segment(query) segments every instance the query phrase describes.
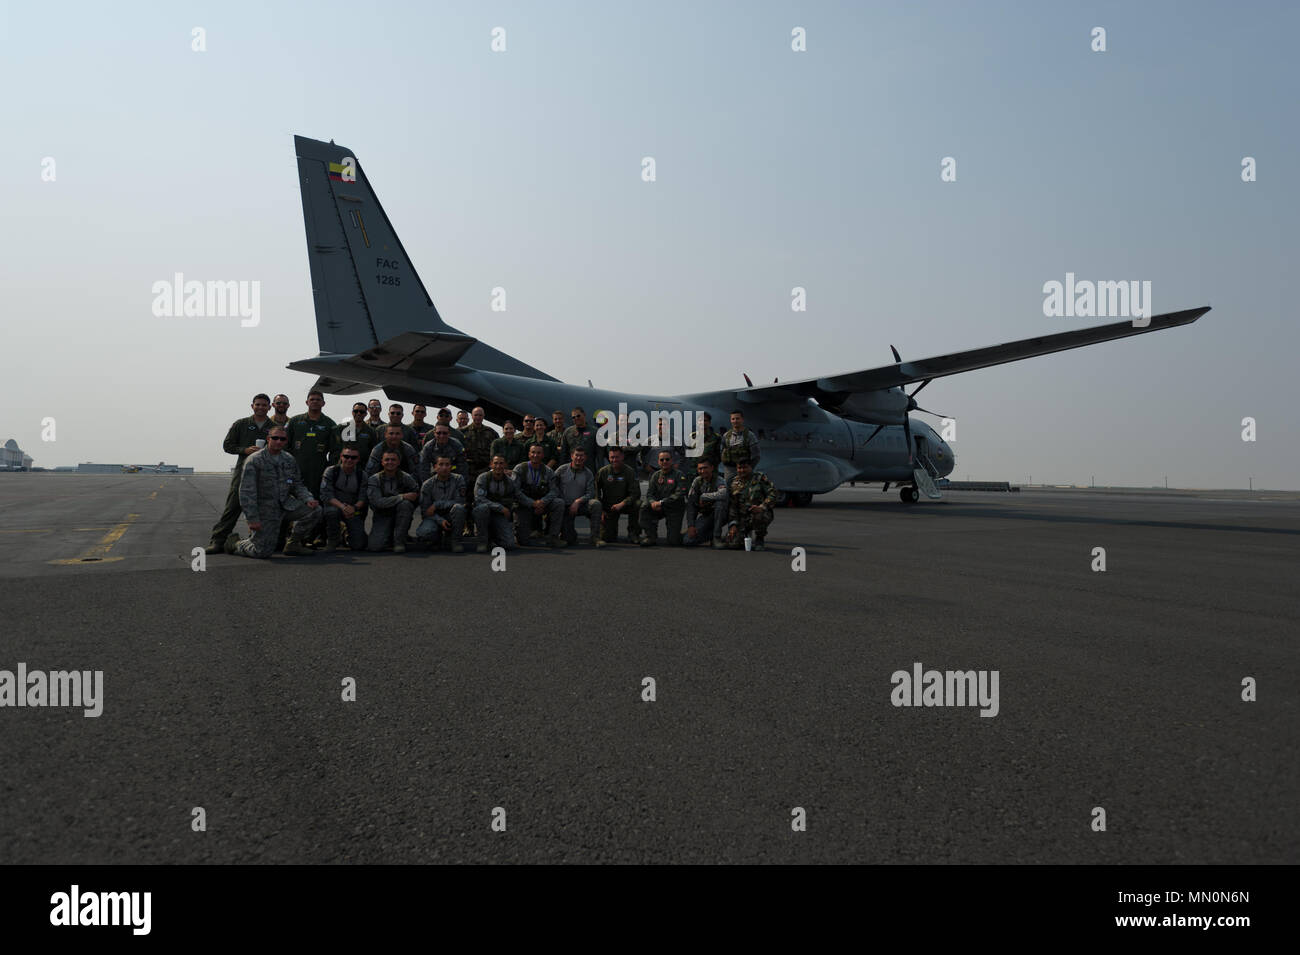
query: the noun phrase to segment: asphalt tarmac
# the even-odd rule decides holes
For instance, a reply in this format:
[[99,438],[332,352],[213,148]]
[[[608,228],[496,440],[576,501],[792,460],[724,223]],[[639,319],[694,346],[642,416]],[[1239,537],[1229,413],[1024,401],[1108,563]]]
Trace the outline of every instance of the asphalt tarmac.
[[[1016,495],[961,492],[908,507],[876,488],[844,488],[806,507],[779,510],[764,554],[616,547],[512,552],[497,572],[489,556],[420,553],[249,559],[213,555],[201,573],[191,566],[224,500],[227,476],[0,474],[0,670],[103,670],[103,715],[87,719],[80,708],[0,706],[0,860],[13,863],[450,862],[1288,863],[1300,861],[1299,655],[1300,494],[1269,492],[1136,493],[1028,489]],[[978,706],[894,707],[892,673],[922,669],[998,671],[997,715],[982,717]],[[1242,701],[1244,679],[1256,681],[1256,702]],[[1093,571],[1096,547],[1105,548],[1106,572]],[[807,570],[794,571],[794,547],[803,548]],[[345,679],[355,679],[355,702],[343,701]],[[654,678],[655,701],[643,701],[645,677]],[[191,825],[201,806],[207,831]]]

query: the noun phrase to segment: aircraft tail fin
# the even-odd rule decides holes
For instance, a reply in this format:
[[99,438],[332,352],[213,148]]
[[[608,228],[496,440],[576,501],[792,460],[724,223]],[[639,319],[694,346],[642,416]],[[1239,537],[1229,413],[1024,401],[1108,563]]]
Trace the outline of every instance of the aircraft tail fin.
[[[340,145],[294,136],[319,343],[321,353],[358,354],[411,332],[462,334],[443,321],[352,150]],[[478,341],[461,356],[466,367],[548,380],[556,380],[521,361]]]

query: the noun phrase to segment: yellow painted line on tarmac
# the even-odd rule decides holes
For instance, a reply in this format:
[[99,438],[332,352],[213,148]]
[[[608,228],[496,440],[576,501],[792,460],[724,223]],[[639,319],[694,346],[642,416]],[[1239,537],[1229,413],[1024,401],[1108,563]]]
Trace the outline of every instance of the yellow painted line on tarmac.
[[[54,532],[57,528],[47,528],[45,529],[20,529],[0,530],[0,534],[48,533]],[[112,529],[110,526],[96,526],[94,527],[81,527],[66,529],[75,532],[100,532]]]
[[120,557],[111,557],[107,554],[126,532],[129,527],[139,516],[138,514],[128,514],[125,520],[111,529],[102,539],[79,557],[53,560],[48,563],[59,565],[68,565],[86,562],[112,562],[124,559]]

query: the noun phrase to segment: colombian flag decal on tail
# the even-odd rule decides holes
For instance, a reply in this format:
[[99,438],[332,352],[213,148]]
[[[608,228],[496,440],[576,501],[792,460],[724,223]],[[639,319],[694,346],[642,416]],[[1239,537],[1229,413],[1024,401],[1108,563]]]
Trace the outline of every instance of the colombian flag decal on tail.
[[356,182],[356,169],[355,162],[349,158],[343,163],[329,163],[329,180],[339,182]]

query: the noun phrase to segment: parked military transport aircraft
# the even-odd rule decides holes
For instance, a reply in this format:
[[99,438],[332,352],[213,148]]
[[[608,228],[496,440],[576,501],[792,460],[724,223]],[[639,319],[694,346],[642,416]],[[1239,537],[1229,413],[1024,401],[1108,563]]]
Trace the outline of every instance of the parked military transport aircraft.
[[[805,503],[847,481],[897,483],[904,503],[941,496],[933,481],[954,471],[953,449],[928,425],[908,415],[920,409],[914,397],[935,378],[1190,323],[1210,310],[1206,307],[1153,316],[1144,327],[1125,321],[908,362],[895,351],[893,365],[818,378],[674,396],[641,395],[567,384],[446,324],[419,278],[353,151],[334,144],[295,136],[320,355],[291,363],[288,368],[320,375],[316,386],[328,394],[353,395],[380,389],[393,400],[468,408],[482,406],[490,420],[516,419],[529,412],[548,418],[552,410],[582,406],[593,421],[600,410],[615,411],[622,402],[630,409],[711,413],[713,423],[725,431],[730,411],[738,407],[761,442],[760,468],[794,503]],[[920,383],[909,395],[903,387]]]

